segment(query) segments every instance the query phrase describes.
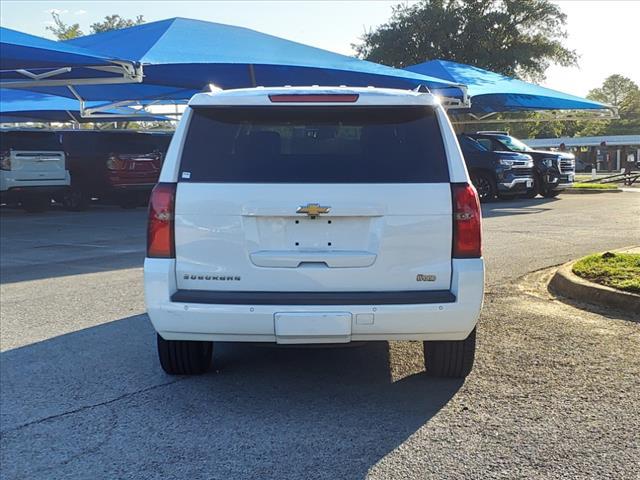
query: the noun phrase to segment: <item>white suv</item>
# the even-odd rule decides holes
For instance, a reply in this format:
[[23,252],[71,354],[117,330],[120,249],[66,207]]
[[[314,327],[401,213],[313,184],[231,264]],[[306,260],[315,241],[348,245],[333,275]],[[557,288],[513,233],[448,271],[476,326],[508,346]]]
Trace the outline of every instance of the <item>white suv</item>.
[[433,95],[409,91],[369,88],[261,87],[194,95],[175,134],[150,202],[147,253],[144,266],[146,306],[157,333],[160,364],[170,374],[202,373],[210,367],[213,342],[274,342],[284,344],[338,343],[373,340],[424,340],[426,372],[436,376],[465,377],[472,369],[475,347],[475,328],[483,302],[484,266],[481,254],[481,216],[477,195],[470,183],[461,151],[444,109]]
[[0,133],[0,200],[9,203],[20,203],[28,212],[39,212],[47,209],[53,196],[62,194],[70,187],[70,175],[66,165],[66,160],[61,141],[61,135],[55,131],[26,129],[7,130],[3,129]]

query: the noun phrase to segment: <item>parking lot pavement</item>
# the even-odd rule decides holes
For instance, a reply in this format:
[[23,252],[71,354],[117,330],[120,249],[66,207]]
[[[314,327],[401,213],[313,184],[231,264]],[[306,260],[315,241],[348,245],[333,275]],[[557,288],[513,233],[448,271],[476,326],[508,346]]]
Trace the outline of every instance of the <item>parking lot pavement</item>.
[[67,212],[58,208],[39,214],[27,214],[20,210],[2,208],[0,218],[1,243],[0,250],[2,265],[0,280],[3,283],[109,270],[140,266],[144,258],[146,227],[146,210],[141,208],[128,210],[112,207],[95,206],[85,212]]
[[[3,478],[237,478],[638,478],[640,408],[640,324],[621,314],[588,313],[544,296],[543,284],[523,287],[522,275],[590,252],[640,243],[640,204],[635,193],[498,202],[483,206],[488,289],[479,332],[477,364],[466,382],[427,379],[422,372],[420,344],[413,342],[382,342],[346,348],[296,349],[254,345],[220,344],[215,353],[216,370],[197,378],[165,376],[157,364],[153,332],[144,314],[140,268],[144,245],[144,212],[101,209],[79,215],[59,212],[49,217],[2,211],[2,266],[10,265],[1,285],[1,461]],[[58,249],[54,245],[74,242],[104,246],[85,251]],[[131,257],[122,263],[115,262],[120,248]],[[5,239],[28,239],[4,249]],[[15,257],[28,269],[22,278]],[[56,233],[37,243],[49,228]]]

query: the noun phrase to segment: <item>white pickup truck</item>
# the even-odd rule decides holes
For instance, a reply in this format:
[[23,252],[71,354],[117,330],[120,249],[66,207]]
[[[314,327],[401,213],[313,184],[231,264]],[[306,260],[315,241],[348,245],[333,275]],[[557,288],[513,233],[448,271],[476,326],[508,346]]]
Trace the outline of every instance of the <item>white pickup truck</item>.
[[284,344],[344,343],[352,341],[423,340],[426,372],[435,376],[465,377],[472,369],[475,347],[475,329],[483,301],[484,265],[481,253],[481,215],[477,194],[470,181],[456,137],[445,112],[434,95],[410,91],[369,88],[286,87],[245,89],[199,94],[192,98],[172,141],[150,202],[147,253],[144,266],[146,307],[156,330],[160,363],[169,374],[203,373],[211,364],[213,342],[272,342]]
[[70,186],[70,176],[66,166],[66,161],[62,146],[60,134],[52,131],[24,130],[4,130],[0,130],[0,197],[2,202],[21,204],[24,209],[30,212],[37,212],[45,210],[50,203],[52,197],[65,191]]

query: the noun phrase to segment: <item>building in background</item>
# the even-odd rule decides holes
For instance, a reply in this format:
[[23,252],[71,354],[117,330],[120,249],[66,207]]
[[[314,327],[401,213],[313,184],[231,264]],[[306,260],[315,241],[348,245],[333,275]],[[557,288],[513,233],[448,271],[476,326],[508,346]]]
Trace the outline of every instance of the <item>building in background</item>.
[[639,161],[640,157],[640,134],[638,135],[611,135],[587,137],[568,137],[533,139],[522,140],[533,149],[559,149],[563,144],[567,151],[572,151],[576,157],[576,170],[580,171],[579,165],[584,165],[584,170],[590,171],[597,159],[597,151],[604,144],[609,154],[608,161],[597,163],[599,171],[619,171],[623,168],[628,169],[640,169]]

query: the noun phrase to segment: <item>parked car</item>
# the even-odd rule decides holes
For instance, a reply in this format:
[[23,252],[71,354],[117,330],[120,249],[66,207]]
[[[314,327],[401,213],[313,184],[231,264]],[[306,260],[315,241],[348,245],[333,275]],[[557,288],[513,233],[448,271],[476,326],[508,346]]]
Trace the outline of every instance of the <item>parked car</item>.
[[470,177],[478,193],[481,202],[490,201],[497,196],[501,198],[510,198],[527,192],[533,185],[533,163],[531,155],[508,151],[491,151],[469,136],[463,134],[458,136],[459,143],[462,150]]
[[169,374],[195,374],[209,369],[214,341],[273,342],[280,344],[346,343],[351,341],[416,340],[424,341],[426,371],[430,375],[462,377],[471,371],[475,348],[475,329],[483,299],[484,266],[481,251],[481,215],[477,194],[470,182],[457,142],[443,108],[432,94],[387,89],[332,87],[284,87],[234,90],[194,95],[183,115],[150,201],[144,280],[147,311],[157,333],[158,356],[163,369]]
[[52,196],[64,191],[70,185],[70,176],[66,166],[66,161],[59,133],[50,130],[2,129],[0,133],[0,196],[2,202],[19,204],[29,212],[38,212],[46,210],[50,204]]
[[547,198],[555,197],[563,190],[571,186],[575,178],[575,157],[572,153],[537,150],[532,149],[521,141],[505,132],[485,132],[468,134],[488,149],[494,151],[508,151],[525,153],[533,157],[534,167],[534,183],[527,193],[528,198],[533,198],[539,194]]
[[106,203],[116,203],[125,208],[132,208],[139,205],[146,205],[149,193],[157,181],[164,156],[171,138],[171,134],[162,132],[157,133],[130,131],[67,130],[62,133],[63,144],[68,156],[71,176],[71,187],[62,200],[65,206],[72,210],[84,210],[92,198],[97,198]]

